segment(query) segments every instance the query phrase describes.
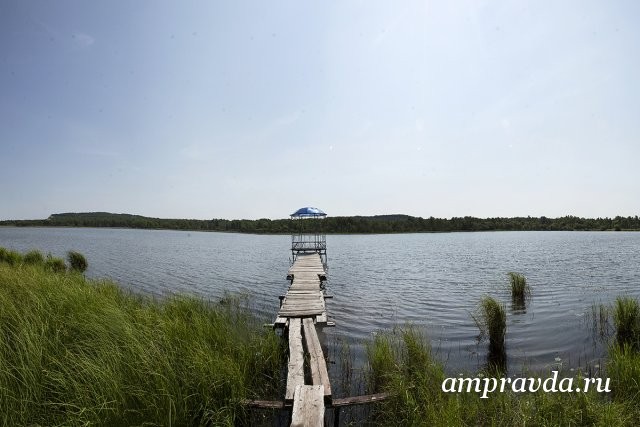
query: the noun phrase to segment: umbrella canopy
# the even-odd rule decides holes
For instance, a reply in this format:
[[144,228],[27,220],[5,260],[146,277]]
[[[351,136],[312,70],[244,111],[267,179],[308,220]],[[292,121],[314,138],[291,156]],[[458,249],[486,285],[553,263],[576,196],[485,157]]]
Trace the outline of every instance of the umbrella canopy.
[[319,217],[325,217],[328,215],[320,209],[313,207],[304,207],[299,209],[290,216],[293,218],[298,218]]

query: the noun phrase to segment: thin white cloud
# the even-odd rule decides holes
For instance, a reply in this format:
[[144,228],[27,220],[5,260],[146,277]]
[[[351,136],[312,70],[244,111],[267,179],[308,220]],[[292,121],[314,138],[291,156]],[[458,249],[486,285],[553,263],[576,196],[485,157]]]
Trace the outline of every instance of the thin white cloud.
[[95,42],[95,38],[88,34],[81,32],[77,31],[72,34],[72,39],[74,40],[74,44],[78,47],[84,49],[90,48]]
[[302,114],[298,111],[296,111],[291,113],[283,115],[279,117],[274,121],[273,125],[276,127],[288,126],[298,121]]

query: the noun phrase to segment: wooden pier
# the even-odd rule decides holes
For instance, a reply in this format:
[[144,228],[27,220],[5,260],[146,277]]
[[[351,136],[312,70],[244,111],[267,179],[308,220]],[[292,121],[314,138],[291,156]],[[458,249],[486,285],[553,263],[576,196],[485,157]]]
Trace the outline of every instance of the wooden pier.
[[[341,407],[374,403],[388,398],[386,393],[338,398],[333,398],[326,362],[316,328],[324,326],[335,326],[328,319],[325,300],[333,297],[325,293],[327,255],[326,248],[326,236],[322,233],[309,234],[303,226],[297,235],[292,235],[291,251],[294,261],[287,274],[290,285],[285,295],[280,295],[280,306],[273,327],[284,330],[283,336],[287,338],[289,351],[286,388],[284,400],[276,401],[248,400],[244,403],[250,407],[269,409],[280,409],[291,408],[291,426],[319,427],[324,425],[325,410],[330,407],[334,412],[334,425],[338,427]],[[300,209],[291,215],[292,219],[299,220],[305,218],[315,220],[325,218],[326,214],[318,209],[308,207]]]
[[[324,355],[317,334],[316,326],[324,326],[328,325],[323,282],[326,278],[326,273],[319,254],[298,254],[286,277],[291,281],[288,291],[281,299],[281,304],[274,326],[286,328],[288,337],[289,355],[287,381],[285,397],[285,404],[293,404],[292,417],[292,426],[323,426],[324,420],[325,404],[331,404],[332,397],[331,387]],[[311,374],[305,383],[305,371]],[[309,362],[305,370],[305,360]]]

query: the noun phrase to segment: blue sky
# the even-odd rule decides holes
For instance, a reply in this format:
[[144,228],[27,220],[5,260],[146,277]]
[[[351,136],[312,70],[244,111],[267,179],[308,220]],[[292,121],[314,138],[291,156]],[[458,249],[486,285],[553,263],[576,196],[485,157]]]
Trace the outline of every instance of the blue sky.
[[34,1],[1,0],[0,15],[0,219],[43,218],[58,212],[105,211],[180,218],[282,218],[302,206],[318,206],[331,215],[409,214],[420,216],[601,216],[640,214],[640,87],[637,74],[640,69],[640,3],[591,1],[285,2]]

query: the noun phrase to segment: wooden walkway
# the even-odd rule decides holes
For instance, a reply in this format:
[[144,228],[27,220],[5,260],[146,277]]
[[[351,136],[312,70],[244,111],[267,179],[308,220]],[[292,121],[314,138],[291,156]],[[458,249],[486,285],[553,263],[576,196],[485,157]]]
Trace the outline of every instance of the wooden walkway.
[[333,398],[326,362],[316,329],[317,326],[334,326],[327,319],[325,300],[332,296],[325,294],[323,281],[327,279],[321,256],[317,253],[304,254],[299,252],[288,272],[287,279],[291,281],[287,294],[280,296],[281,304],[273,327],[283,329],[288,340],[289,354],[285,399],[276,401],[246,400],[245,404],[251,407],[269,409],[280,409],[291,408],[291,426],[319,427],[324,425],[324,415],[327,408],[334,410],[334,426],[340,425],[340,409],[346,406],[366,404],[380,402],[390,396],[386,393],[338,398]]
[[[281,305],[274,326],[287,329],[289,356],[285,404],[293,404],[292,417],[292,426],[324,426],[325,404],[332,404],[331,388],[325,358],[317,335],[316,326],[328,325],[323,282],[327,278],[320,256],[316,253],[298,255],[287,276],[291,283],[287,293],[281,299]],[[305,370],[305,360],[309,361]],[[310,374],[305,379],[305,371]]]

